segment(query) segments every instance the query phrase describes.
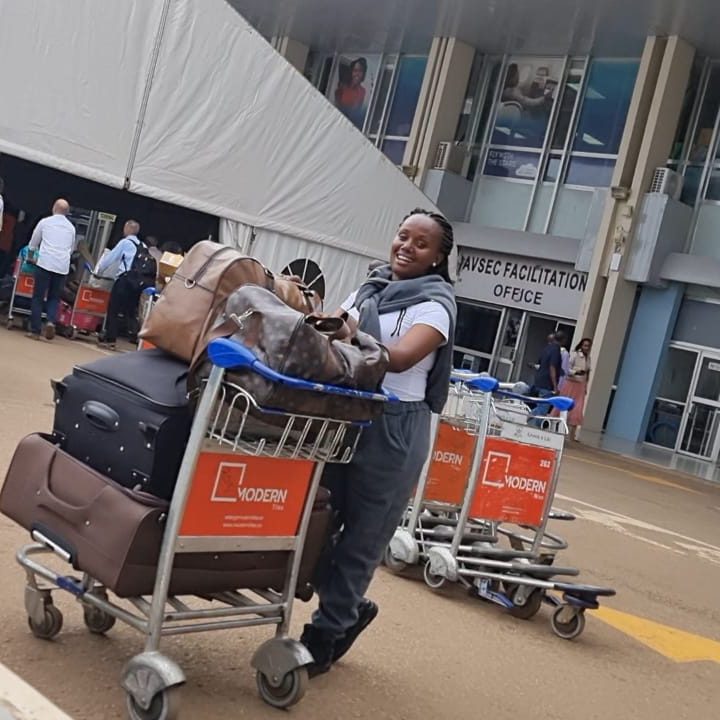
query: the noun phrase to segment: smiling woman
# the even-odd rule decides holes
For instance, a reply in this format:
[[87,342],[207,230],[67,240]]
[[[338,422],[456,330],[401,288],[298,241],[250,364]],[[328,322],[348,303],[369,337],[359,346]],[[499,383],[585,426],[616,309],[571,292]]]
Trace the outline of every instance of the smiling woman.
[[330,490],[338,532],[326,553],[317,584],[319,607],[311,623],[305,627],[302,640],[316,660],[310,674],[324,673],[345,653],[378,613],[378,607],[364,596],[385,549],[392,536],[427,457],[430,445],[430,413],[441,411],[447,399],[456,313],[455,295],[449,276],[448,258],[454,246],[452,226],[441,214],[417,209],[404,218],[391,245],[390,263],[372,271],[366,282],[346,300],[338,314],[346,316],[351,327],[370,333],[389,349],[390,367],[383,386],[398,398],[398,402],[387,403],[384,415],[362,434],[354,459],[347,466],[328,465],[322,483]]

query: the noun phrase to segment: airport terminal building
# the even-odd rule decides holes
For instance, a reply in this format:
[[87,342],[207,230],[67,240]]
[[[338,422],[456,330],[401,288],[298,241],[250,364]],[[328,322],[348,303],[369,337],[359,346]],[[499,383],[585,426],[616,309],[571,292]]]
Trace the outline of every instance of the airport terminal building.
[[[720,84],[719,4],[713,2],[549,0],[531,4],[518,0],[495,2],[335,2],[332,15],[321,0],[306,2],[302,14],[277,1],[232,0],[234,5],[377,147],[396,163],[455,223],[460,246],[458,294],[461,300],[456,362],[506,378],[527,378],[549,331],[557,326],[594,339],[595,368],[587,405],[585,430],[654,453],[656,448],[717,465],[720,448]],[[353,72],[363,82],[365,107],[361,112],[345,107],[352,102]]]
[[[359,281],[370,258],[382,256],[395,222],[415,204],[434,203],[455,223],[458,249],[460,315],[456,339],[456,365],[490,372],[504,380],[527,379],[548,334],[557,328],[594,339],[594,368],[583,431],[619,442],[717,465],[720,453],[720,75],[720,5],[713,0],[543,0],[445,0],[367,0],[362,5],[345,0],[159,0],[123,3],[100,19],[86,6],[97,27],[87,38],[49,2],[1,2],[0,61],[13,69],[4,97],[16,97],[0,118],[0,171],[9,187],[21,185],[26,164],[76,175],[101,185],[180,208],[205,232],[254,253],[278,269],[296,262],[327,279],[332,301]],[[25,101],[28,86],[38,89],[47,59],[76,81],[67,94],[78,109],[76,116],[47,115],[51,103]],[[56,53],[20,46],[12,25],[39,18],[36,47],[53,48],[65,21],[72,46]],[[117,78],[117,57],[122,57],[123,78]]]

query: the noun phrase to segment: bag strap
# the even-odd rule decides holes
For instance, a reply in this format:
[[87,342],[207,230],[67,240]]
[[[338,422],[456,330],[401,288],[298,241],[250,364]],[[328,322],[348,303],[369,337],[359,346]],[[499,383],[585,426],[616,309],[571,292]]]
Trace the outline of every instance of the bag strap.
[[186,283],[193,285],[197,283],[207,271],[209,267],[217,258],[221,254],[228,251],[234,250],[234,248],[227,246],[223,246],[213,253],[201,266],[192,277],[187,279]]

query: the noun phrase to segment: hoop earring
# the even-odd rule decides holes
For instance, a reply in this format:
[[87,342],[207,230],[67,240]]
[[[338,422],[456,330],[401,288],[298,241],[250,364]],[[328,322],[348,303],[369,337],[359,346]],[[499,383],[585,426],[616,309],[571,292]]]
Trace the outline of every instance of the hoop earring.
[[438,265],[437,261],[436,263],[435,261],[432,265],[433,268],[436,268]]

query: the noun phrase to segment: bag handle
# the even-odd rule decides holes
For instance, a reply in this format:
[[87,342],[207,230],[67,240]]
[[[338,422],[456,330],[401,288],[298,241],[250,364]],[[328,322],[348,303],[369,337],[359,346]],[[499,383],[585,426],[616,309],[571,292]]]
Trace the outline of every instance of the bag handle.
[[327,337],[330,341],[337,340],[349,340],[352,334],[343,317],[330,317],[314,314],[306,316],[304,320],[305,324],[309,325],[319,333]]
[[39,499],[38,504],[54,513],[75,525],[80,525],[86,518],[92,503],[80,506],[73,505],[63,500],[54,494],[50,486],[50,478],[59,452],[56,448],[48,465],[41,484],[37,492]]
[[219,255],[228,251],[235,251],[235,248],[228,246],[223,246],[212,254],[201,266],[192,277],[186,278],[184,282],[187,289],[190,289],[195,286],[202,277],[207,271],[210,265],[216,260]]

